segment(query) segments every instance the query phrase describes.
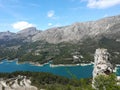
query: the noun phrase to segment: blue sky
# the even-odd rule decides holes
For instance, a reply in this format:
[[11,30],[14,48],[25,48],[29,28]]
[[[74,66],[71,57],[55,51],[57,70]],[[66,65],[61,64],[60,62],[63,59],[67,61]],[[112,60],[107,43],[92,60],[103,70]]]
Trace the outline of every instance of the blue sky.
[[41,30],[45,30],[49,28],[60,26],[63,26],[72,24],[76,22],[81,22],[97,20],[108,16],[120,15],[120,0],[0,0],[0,32],[7,31],[18,32],[18,31],[28,27],[34,26],[38,28],[37,29]]

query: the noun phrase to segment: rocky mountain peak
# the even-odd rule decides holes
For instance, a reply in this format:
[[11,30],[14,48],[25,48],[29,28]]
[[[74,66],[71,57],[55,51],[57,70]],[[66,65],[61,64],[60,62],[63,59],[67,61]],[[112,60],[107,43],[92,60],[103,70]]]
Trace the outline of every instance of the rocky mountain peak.
[[36,27],[30,27],[25,29],[24,29],[18,32],[17,34],[26,34],[33,35],[39,32],[41,32],[37,30]]
[[16,34],[9,31],[5,31],[7,32],[0,32],[0,35],[7,35]]
[[9,31],[5,31],[7,32],[0,32],[0,39],[3,40],[1,39],[5,40],[8,39],[6,40],[11,39],[12,39],[12,37],[16,34]]
[[30,27],[25,29],[24,29],[18,32],[16,35],[17,38],[24,39],[24,41],[28,41],[26,42],[31,41],[31,38],[38,33],[42,32],[41,31],[36,29],[36,27]]

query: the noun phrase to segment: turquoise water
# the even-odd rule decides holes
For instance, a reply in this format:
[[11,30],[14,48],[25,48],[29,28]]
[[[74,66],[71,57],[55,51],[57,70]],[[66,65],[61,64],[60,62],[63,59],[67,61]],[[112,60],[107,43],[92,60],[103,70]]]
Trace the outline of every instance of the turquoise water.
[[120,76],[120,66],[117,66],[117,73],[116,71],[117,76]]
[[1,64],[0,62],[0,72],[7,72],[22,71],[27,71],[42,72],[48,72],[58,75],[70,78],[74,76],[73,75],[78,78],[85,78],[92,77],[93,65],[81,66],[71,66],[67,67],[69,66],[54,67],[50,67],[50,64],[46,64],[42,66],[35,66],[28,63],[21,64],[17,64],[17,60],[12,61],[10,62],[6,60],[3,60]]

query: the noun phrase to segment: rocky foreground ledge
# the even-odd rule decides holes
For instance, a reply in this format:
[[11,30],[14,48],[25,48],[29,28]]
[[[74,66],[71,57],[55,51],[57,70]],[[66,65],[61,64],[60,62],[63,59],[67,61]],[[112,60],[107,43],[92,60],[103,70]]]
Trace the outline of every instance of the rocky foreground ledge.
[[31,85],[31,83],[30,79],[29,79],[25,76],[18,75],[18,76],[14,78],[5,79],[1,78],[3,79],[0,79],[0,90],[38,90],[37,87]]

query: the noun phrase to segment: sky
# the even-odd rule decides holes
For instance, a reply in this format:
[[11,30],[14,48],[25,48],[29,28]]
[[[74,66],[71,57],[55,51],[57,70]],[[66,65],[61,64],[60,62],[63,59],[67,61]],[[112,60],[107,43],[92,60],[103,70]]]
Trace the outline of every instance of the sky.
[[40,30],[45,30],[49,28],[63,26],[70,25],[77,22],[81,22],[92,21],[100,19],[105,17],[117,15],[120,15],[120,0],[0,0],[0,32],[9,31],[13,32],[17,32],[26,28],[31,27],[35,27]]

